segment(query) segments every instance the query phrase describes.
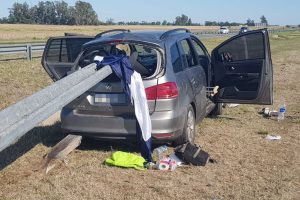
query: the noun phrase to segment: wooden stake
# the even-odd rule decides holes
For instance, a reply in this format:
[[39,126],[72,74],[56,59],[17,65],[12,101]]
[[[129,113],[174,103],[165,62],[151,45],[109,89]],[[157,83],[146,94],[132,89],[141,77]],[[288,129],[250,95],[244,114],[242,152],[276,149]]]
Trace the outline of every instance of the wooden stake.
[[46,169],[46,174],[52,169],[55,167],[55,163],[50,161],[58,160],[62,161],[63,160],[67,157],[66,156],[79,146],[81,142],[82,138],[82,136],[74,135],[68,135],[66,137],[53,147],[46,157],[46,164],[44,165]]

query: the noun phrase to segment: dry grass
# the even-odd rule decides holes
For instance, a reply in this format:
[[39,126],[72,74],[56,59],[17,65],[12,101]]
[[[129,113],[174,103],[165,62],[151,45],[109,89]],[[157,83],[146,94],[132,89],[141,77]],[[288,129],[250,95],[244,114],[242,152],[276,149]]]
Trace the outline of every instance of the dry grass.
[[[81,145],[80,149],[70,154],[68,158],[68,165],[61,165],[47,175],[34,171],[41,161],[44,154],[49,150],[53,143],[47,141],[60,135],[57,124],[44,129],[35,130],[31,135],[36,136],[35,142],[30,143],[30,138],[23,139],[32,149],[27,149],[25,154],[9,165],[0,172],[0,199],[209,199],[295,199],[300,199],[300,123],[300,92],[298,75],[300,70],[300,37],[299,33],[281,34],[277,37],[271,37],[271,41],[274,70],[274,108],[277,108],[280,103],[285,102],[287,106],[287,119],[280,123],[275,120],[263,118],[258,112],[263,106],[249,105],[243,105],[233,108],[227,108],[224,113],[224,117],[216,118],[206,118],[201,124],[196,141],[216,159],[217,163],[201,167],[190,166],[179,168],[174,172],[150,171],[138,171],[105,166],[101,163],[110,155],[111,146],[116,150],[136,151],[136,148],[124,143],[112,143],[87,140]],[[1,75],[1,94],[20,94],[11,98],[6,98],[8,102],[16,100],[45,86],[51,82],[40,68],[38,61],[31,62],[24,61],[0,63]],[[278,141],[266,141],[259,132],[282,135],[282,139]],[[224,39],[219,38],[203,40],[210,50]],[[31,75],[25,68],[32,67],[35,74]],[[19,149],[16,145],[15,150],[11,149],[10,153],[14,154]],[[2,107],[9,103],[3,104],[3,97],[1,96]],[[22,93],[24,84],[27,89]]]
[[[139,25],[117,26],[118,25],[112,26],[70,26],[48,25],[26,25],[18,24],[20,25],[10,24],[0,24],[0,43],[8,43],[33,42],[41,42],[46,41],[49,37],[60,36],[64,35],[65,32],[78,33],[90,35],[96,35],[96,34],[106,30],[124,28],[122,29],[139,30],[164,30],[176,28],[180,28],[180,26],[143,26]],[[187,27],[191,30],[196,31],[200,31],[204,30],[207,31],[211,30],[213,31],[218,30],[219,27],[213,26],[209,27],[203,26],[193,26]]]
[[18,101],[26,96],[30,95],[48,85],[52,82],[48,76],[45,71],[41,66],[40,59],[34,59],[33,61],[21,60],[0,61],[0,110],[7,106]]
[[[49,25],[40,25],[8,24],[0,24],[0,43],[11,43],[34,42],[42,42],[46,41],[49,37],[60,36],[64,35],[65,32],[86,34],[87,35],[95,35],[103,31],[113,29],[118,29],[143,30],[165,30],[177,28],[187,28],[194,32],[201,31],[217,31],[219,28],[219,26],[190,26],[186,27],[182,26],[156,26],[148,25],[150,26],[134,25],[127,25],[121,26],[117,25],[111,26],[71,26]],[[231,27],[230,30],[237,30],[240,28],[238,27]],[[275,29],[281,28],[283,27],[269,27]]]

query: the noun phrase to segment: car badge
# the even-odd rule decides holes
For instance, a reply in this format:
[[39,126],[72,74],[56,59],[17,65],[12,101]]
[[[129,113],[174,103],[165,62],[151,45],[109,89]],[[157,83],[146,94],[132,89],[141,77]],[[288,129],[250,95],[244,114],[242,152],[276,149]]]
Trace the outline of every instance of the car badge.
[[112,91],[112,87],[111,84],[107,83],[105,86],[106,90],[108,91]]

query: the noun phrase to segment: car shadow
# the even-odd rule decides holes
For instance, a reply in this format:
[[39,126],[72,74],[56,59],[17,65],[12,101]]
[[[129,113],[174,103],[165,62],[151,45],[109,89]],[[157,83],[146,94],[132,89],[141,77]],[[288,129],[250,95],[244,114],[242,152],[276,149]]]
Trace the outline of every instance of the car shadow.
[[115,151],[134,152],[139,152],[139,146],[137,141],[133,139],[129,140],[99,140],[91,138],[88,138],[84,137],[80,145],[77,149],[84,151],[89,151],[93,150],[100,151]]

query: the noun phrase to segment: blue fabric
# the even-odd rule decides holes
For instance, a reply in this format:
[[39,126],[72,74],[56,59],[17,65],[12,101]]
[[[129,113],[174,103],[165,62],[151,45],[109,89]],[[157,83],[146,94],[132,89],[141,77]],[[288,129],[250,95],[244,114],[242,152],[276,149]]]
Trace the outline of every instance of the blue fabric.
[[137,120],[136,123],[136,131],[139,147],[140,145],[141,155],[147,162],[152,162],[152,156],[151,151],[152,141],[151,137],[146,141],[145,142],[142,136],[142,132],[139,124]]
[[[104,57],[104,58],[101,62],[97,61],[94,62],[97,64],[97,70],[101,69],[102,67],[106,65],[110,65],[115,74],[121,79],[122,86],[127,95],[128,95],[129,99],[131,99],[131,94],[129,86],[130,83],[131,85],[131,77],[134,71],[130,62],[129,61],[128,57],[125,55],[121,55],[117,56],[110,56]],[[136,131],[138,142],[140,145],[141,154],[144,159],[148,162],[152,162],[151,148],[152,142],[151,138],[145,142],[142,136],[142,132],[139,124],[137,120],[136,123]]]

